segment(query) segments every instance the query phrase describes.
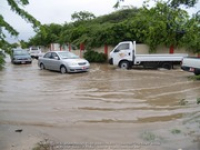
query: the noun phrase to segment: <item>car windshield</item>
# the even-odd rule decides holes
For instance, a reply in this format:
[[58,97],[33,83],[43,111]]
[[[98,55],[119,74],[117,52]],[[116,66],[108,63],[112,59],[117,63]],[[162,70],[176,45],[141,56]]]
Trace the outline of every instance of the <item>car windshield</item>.
[[78,56],[70,52],[66,51],[61,51],[63,52],[58,52],[59,55],[61,59],[75,59],[80,58]]
[[29,53],[27,51],[23,50],[14,50],[13,54],[14,52],[14,55],[28,55]]

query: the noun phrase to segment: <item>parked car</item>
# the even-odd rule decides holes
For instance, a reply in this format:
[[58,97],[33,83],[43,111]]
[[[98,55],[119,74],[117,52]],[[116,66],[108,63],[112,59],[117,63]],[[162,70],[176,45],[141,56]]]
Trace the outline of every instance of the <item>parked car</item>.
[[46,53],[41,57],[39,57],[38,61],[38,65],[42,71],[44,69],[59,71],[63,74],[63,73],[70,72],[84,72],[89,70],[90,65],[88,61],[84,59],[80,58],[76,55],[75,54],[68,51],[50,51]]
[[11,62],[15,64],[21,64],[28,63],[32,63],[32,60],[30,55],[27,50],[21,49],[12,49],[11,52]]
[[34,58],[38,59],[39,58],[41,54],[41,50],[40,47],[36,47],[32,46],[34,47],[30,47],[29,52],[32,58]]

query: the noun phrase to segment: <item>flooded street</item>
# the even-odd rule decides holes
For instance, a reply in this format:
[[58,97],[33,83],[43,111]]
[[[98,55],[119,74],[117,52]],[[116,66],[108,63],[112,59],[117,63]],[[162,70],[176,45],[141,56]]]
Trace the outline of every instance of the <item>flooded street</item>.
[[[187,79],[194,74],[177,69],[171,70],[144,70],[140,69],[124,70],[112,67],[107,64],[91,64],[91,70],[85,73],[67,74],[63,74],[46,70],[40,70],[37,64],[37,60],[34,60],[32,64],[22,65],[13,65],[8,61],[5,66],[5,70],[0,71],[0,150],[32,150],[39,141],[50,140],[55,146],[56,150],[60,149],[64,150],[73,149],[128,149],[133,150],[137,149],[144,150],[200,150],[200,105],[197,104],[197,99],[200,98],[200,82]],[[21,132],[16,132],[16,130],[21,130]]]

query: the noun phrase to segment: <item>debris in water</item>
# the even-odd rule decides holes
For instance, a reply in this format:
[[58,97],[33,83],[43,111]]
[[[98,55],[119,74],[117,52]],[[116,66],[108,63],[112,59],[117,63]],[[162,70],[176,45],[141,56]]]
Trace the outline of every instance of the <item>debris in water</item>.
[[17,132],[21,133],[23,130],[24,129],[18,129],[14,131]]

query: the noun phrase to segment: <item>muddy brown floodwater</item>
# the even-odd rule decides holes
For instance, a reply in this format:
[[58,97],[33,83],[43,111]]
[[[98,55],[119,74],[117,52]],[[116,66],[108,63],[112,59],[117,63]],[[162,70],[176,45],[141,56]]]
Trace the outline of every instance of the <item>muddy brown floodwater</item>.
[[4,70],[0,71],[0,150],[32,150],[38,142],[47,140],[55,150],[92,149],[98,150],[106,149],[155,150],[200,150],[200,107],[197,103],[197,99],[200,98],[200,82],[189,80],[188,77],[194,75],[177,69],[171,70],[144,70],[140,69],[124,70],[112,67],[107,64],[91,64],[91,69],[88,73],[65,74],[63,75],[58,72],[54,72],[45,70],[40,70],[37,65],[37,60],[34,60],[32,64],[22,65],[12,65],[8,59]]

